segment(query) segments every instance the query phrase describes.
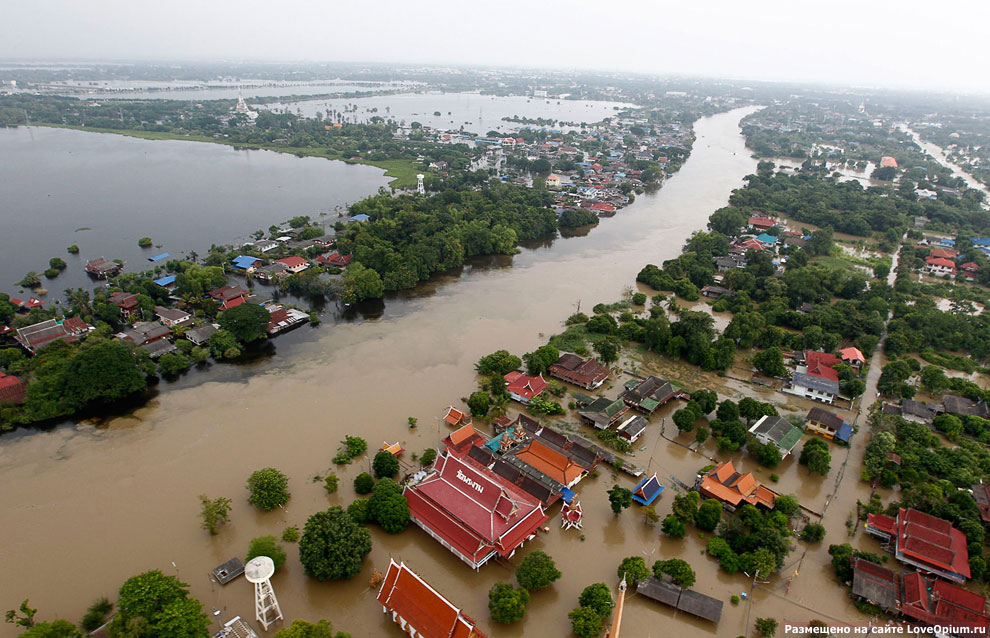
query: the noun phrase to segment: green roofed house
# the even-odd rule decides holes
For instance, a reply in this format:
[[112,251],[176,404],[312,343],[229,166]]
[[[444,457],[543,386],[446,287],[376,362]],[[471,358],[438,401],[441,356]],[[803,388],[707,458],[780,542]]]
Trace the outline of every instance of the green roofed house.
[[608,429],[617,422],[628,409],[628,408],[622,399],[610,399],[603,397],[595,400],[579,412],[580,417],[591,424],[597,429]]
[[621,396],[622,400],[632,408],[651,415],[656,409],[677,396],[677,392],[670,383],[653,376],[641,381],[634,379],[625,383],[625,390]]
[[786,457],[801,439],[804,432],[780,416],[763,416],[749,429],[749,433],[755,436],[757,440],[764,444],[772,443],[777,446],[783,456]]

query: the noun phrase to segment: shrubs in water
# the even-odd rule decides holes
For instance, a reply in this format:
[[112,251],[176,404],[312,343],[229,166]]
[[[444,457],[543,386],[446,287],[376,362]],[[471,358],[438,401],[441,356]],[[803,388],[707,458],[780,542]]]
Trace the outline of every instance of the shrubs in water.
[[249,502],[260,509],[268,511],[285,504],[290,499],[290,494],[287,489],[288,483],[288,477],[275,468],[265,468],[252,473],[247,482],[247,488],[250,492]]
[[286,553],[274,535],[265,535],[251,540],[249,546],[245,562],[259,556],[266,556],[272,559],[275,565],[276,571],[285,564],[287,557]]
[[353,485],[356,493],[362,495],[370,494],[375,484],[374,478],[368,473],[365,472],[360,474],[354,479]]

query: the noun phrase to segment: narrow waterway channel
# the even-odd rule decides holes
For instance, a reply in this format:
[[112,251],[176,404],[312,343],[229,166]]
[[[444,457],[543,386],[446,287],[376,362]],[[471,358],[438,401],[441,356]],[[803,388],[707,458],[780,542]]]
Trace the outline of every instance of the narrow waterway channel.
[[[364,436],[372,447],[399,439],[410,454],[435,445],[448,432],[436,423],[447,405],[467,396],[476,385],[472,364],[482,355],[502,347],[521,354],[544,342],[580,300],[582,309],[618,298],[644,264],[676,257],[684,242],[757,166],[745,148],[737,123],[749,107],[698,121],[692,158],[657,194],[643,196],[585,237],[556,241],[548,247],[523,251],[512,259],[512,268],[468,269],[454,281],[440,280],[376,320],[334,324],[240,382],[205,381],[195,386],[168,392],[140,410],[99,430],[84,424],[0,439],[0,529],[5,530],[0,556],[9,577],[0,580],[0,607],[11,608],[27,597],[43,618],[79,619],[87,605],[102,594],[112,598],[127,577],[154,568],[179,575],[217,618],[253,617],[251,591],[243,578],[221,590],[209,580],[208,571],[234,555],[243,557],[251,538],[303,523],[314,511],[353,500],[352,479],[369,465],[367,459],[335,470],[342,480],[339,492],[331,497],[311,478],[328,470],[337,445],[346,433]],[[367,582],[375,568],[384,570],[390,556],[402,559],[479,621],[491,636],[568,636],[568,614],[583,586],[600,581],[614,584],[616,567],[624,556],[644,555],[649,561],[677,555],[691,561],[698,573],[697,590],[724,599],[749,587],[745,576],[727,576],[699,552],[707,541],[691,536],[679,542],[663,538],[633,510],[614,518],[604,493],[614,482],[633,484],[606,471],[578,486],[585,509],[584,541],[574,532],[560,532],[556,506],[551,511],[550,530],[528,546],[548,550],[565,576],[548,591],[535,593],[525,619],[508,627],[494,626],[487,613],[487,591],[496,580],[513,580],[511,571],[493,564],[476,574],[416,527],[394,537],[373,529],[374,548],[361,573],[350,582],[320,583],[304,577],[295,547],[288,545],[289,562],[272,580],[287,619],[329,617],[337,628],[357,636],[401,636],[382,613]],[[629,636],[744,634],[745,607],[726,604],[720,626],[695,621],[632,595],[627,601],[623,626]],[[247,505],[244,483],[250,472],[269,465],[288,473],[293,497],[284,510],[262,515]],[[658,438],[659,422],[674,406],[669,404],[641,442],[650,447],[652,470],[687,481],[708,460]],[[212,539],[198,526],[199,494],[233,498],[231,521]],[[808,473],[790,458],[781,469],[781,491],[819,498],[810,504],[818,510],[834,476],[809,489],[801,484]],[[838,615],[851,609],[845,590],[829,581],[812,601]],[[761,598],[759,613],[798,621],[813,616]],[[673,496],[670,492],[656,509],[666,515]],[[406,417],[418,417],[419,428],[408,430]],[[737,457],[737,464],[750,471],[753,464]],[[4,625],[0,635],[16,635],[12,627]]]

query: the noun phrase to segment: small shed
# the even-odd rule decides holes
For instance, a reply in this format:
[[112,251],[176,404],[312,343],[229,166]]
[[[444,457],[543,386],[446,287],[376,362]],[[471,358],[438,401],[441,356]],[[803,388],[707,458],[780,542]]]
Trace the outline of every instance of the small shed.
[[240,558],[235,557],[213,569],[211,573],[212,577],[221,585],[225,585],[238,577],[244,573],[244,565]]

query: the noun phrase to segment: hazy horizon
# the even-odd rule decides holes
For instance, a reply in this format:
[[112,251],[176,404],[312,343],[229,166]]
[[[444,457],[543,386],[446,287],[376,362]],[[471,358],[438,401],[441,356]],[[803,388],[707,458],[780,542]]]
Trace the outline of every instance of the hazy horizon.
[[934,13],[918,1],[855,4],[847,0],[831,3],[827,12],[783,0],[768,0],[755,5],[721,0],[687,6],[664,6],[653,2],[594,3],[589,0],[575,0],[562,8],[547,3],[507,0],[493,7],[439,0],[410,11],[408,4],[382,0],[367,9],[290,0],[274,5],[253,0],[217,0],[203,5],[187,0],[172,1],[165,12],[153,12],[120,0],[95,0],[84,4],[44,1],[6,7],[4,39],[0,39],[0,59],[25,61],[142,62],[372,63],[402,65],[517,67],[531,69],[612,72],[749,81],[793,82],[879,88],[934,90],[987,94],[990,90],[983,71],[990,62],[990,54],[982,43],[983,18],[990,17],[990,7],[952,0],[940,4]]

